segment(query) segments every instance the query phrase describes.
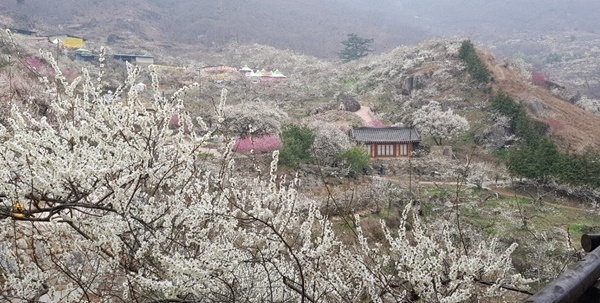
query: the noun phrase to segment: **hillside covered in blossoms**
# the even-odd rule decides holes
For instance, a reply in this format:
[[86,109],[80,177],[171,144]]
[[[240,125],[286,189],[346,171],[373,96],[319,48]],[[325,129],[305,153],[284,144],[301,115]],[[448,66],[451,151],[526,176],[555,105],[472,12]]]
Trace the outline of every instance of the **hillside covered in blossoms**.
[[[162,43],[108,45],[78,36],[33,34],[13,27],[0,32],[0,301],[13,302],[455,302],[519,302],[529,297],[585,256],[578,240],[582,234],[597,232],[600,178],[598,101],[538,71],[532,58],[517,56],[497,59],[487,47],[465,38],[433,39],[339,62],[249,41],[222,41],[216,49],[152,54]],[[12,5],[32,8],[32,1]]]

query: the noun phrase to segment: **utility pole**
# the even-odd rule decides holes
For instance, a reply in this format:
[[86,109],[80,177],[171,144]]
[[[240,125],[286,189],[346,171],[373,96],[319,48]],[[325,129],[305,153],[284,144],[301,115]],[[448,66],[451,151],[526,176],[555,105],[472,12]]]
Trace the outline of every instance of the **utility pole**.
[[[58,69],[60,50],[60,41],[57,37],[54,42],[55,42],[56,46],[56,59],[57,67]],[[57,76],[55,76],[55,82],[56,96],[56,100],[58,101],[60,100],[59,89],[59,80]]]
[[8,58],[8,64],[9,82],[9,89],[11,104],[12,105],[13,98],[15,93],[13,88],[12,71],[12,67],[11,56],[9,53]]

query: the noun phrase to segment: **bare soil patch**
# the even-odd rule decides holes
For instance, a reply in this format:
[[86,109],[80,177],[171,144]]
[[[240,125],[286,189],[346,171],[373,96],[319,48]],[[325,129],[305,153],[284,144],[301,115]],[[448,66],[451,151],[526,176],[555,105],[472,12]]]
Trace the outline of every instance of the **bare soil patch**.
[[365,106],[361,106],[360,110],[354,113],[357,115],[363,120],[363,124],[369,127],[374,119],[371,109],[370,108],[370,107]]
[[561,99],[552,94],[552,92],[545,87],[534,85],[526,79],[522,79],[517,72],[497,63],[492,54],[488,52],[479,52],[481,57],[491,71],[494,81],[492,85],[495,91],[503,91],[507,93],[518,101],[538,100],[542,104],[543,110],[535,112],[526,106],[529,114],[536,119],[549,125],[551,138],[565,151],[584,152],[590,150],[598,150],[600,147],[600,133],[597,129],[600,124],[600,117],[584,110],[566,100]]

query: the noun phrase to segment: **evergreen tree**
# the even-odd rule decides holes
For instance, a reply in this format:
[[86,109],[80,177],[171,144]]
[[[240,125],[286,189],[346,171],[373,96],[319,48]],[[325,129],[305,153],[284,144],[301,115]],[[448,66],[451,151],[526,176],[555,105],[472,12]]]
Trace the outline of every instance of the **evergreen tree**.
[[459,52],[460,58],[464,60],[467,65],[467,69],[469,73],[477,82],[484,83],[488,83],[491,78],[489,71],[485,65],[478,56],[476,50],[474,46],[470,40],[466,40],[462,42]]
[[339,157],[340,159],[349,170],[349,176],[356,177],[361,174],[365,173],[369,166],[369,155],[366,150],[362,147],[358,146],[354,146],[340,154]]
[[344,48],[338,55],[344,62],[348,62],[354,60],[367,56],[369,52],[372,52],[371,45],[375,39],[371,38],[363,38],[353,33],[350,33],[345,41],[341,42],[344,46]]
[[547,138],[542,138],[533,142],[524,142],[512,149],[509,155],[509,161],[508,166],[510,171],[515,175],[535,180],[542,182],[546,182],[557,173],[556,168],[560,160],[560,154],[556,146],[553,141]]
[[310,149],[315,139],[315,135],[309,127],[305,126],[301,126],[294,124],[284,125],[280,136],[282,141],[282,146],[279,158],[282,164],[292,167],[296,167],[302,163],[308,162],[312,159],[312,155]]

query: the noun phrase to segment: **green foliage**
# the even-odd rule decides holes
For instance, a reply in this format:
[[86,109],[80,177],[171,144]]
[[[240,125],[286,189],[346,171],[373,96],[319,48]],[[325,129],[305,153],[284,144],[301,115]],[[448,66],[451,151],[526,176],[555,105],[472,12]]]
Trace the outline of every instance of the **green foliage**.
[[368,169],[369,165],[369,155],[363,147],[359,146],[355,146],[343,152],[339,155],[339,159],[346,165],[349,170],[350,176],[355,177],[363,173]]
[[582,155],[572,154],[563,154],[557,162],[556,165],[557,177],[561,183],[578,186],[585,185],[600,189],[600,156],[597,154],[586,154]]
[[439,197],[443,198],[444,197],[448,197],[452,195],[452,191],[449,189],[445,187],[435,186],[437,187],[431,187],[426,190],[434,197]]
[[499,148],[501,149],[496,149],[492,151],[492,156],[497,159],[505,161],[508,160],[509,153],[509,149],[505,148]]
[[543,138],[539,140],[531,142],[525,142],[512,149],[509,155],[509,161],[508,165],[509,171],[519,176],[535,180],[546,181],[552,176],[556,174],[556,164],[560,157],[560,153],[558,151],[556,146],[553,141],[547,138]]
[[491,226],[487,226],[486,228],[485,226],[483,230],[487,233],[491,235],[496,235],[498,233],[495,228]]
[[582,155],[572,154],[564,154],[559,152],[555,144],[548,137],[544,137],[538,140],[522,143],[510,150],[508,162],[509,171],[518,176],[545,182],[552,178],[560,183],[575,186],[589,186],[593,188],[600,188],[600,156],[597,154],[586,154]]
[[359,59],[366,56],[373,51],[370,47],[374,40],[373,38],[363,38],[353,33],[350,33],[345,41],[341,42],[344,46],[344,49],[337,54],[344,62],[348,62],[354,60]]
[[509,149],[507,154],[502,152],[503,156],[506,160],[510,172],[517,176],[545,182],[552,178],[561,183],[577,186],[590,186],[594,188],[600,188],[600,155],[595,153],[581,155],[560,153],[555,143],[547,137],[547,126],[528,117],[524,107],[516,102],[507,94],[500,92],[491,99],[492,108],[511,119],[511,131],[520,138],[519,144]]
[[473,44],[470,40],[466,40],[462,42],[459,52],[460,59],[461,57],[467,65],[467,69],[472,78],[478,82],[483,83],[488,83],[490,80],[490,73],[485,65],[478,56],[475,48]]
[[517,104],[510,96],[503,92],[498,92],[491,100],[491,104],[493,109],[497,111],[501,114],[506,116],[512,119],[514,117],[521,114],[525,110],[521,104]]
[[492,108],[511,119],[511,132],[515,134],[520,138],[520,142],[510,150],[508,157],[508,167],[510,172],[517,176],[542,181],[547,181],[551,176],[555,175],[556,169],[555,163],[559,160],[560,154],[554,142],[546,137],[546,127],[542,124],[536,122],[529,118],[523,105],[515,102],[511,97],[501,91],[491,99]]
[[423,217],[428,217],[432,215],[434,211],[433,207],[434,205],[430,203],[426,203],[422,205],[421,209],[421,213]]
[[515,102],[512,98],[503,92],[498,92],[491,100],[492,108],[505,116],[509,117],[511,120],[511,132],[515,134],[525,141],[532,142],[537,140],[545,136],[548,127],[542,123],[534,121],[528,117],[525,109],[523,105]]
[[569,224],[568,226],[568,230],[571,232],[582,232],[584,230],[586,226],[582,224]]
[[282,142],[282,146],[279,157],[281,163],[290,167],[297,167],[299,164],[309,162],[312,158],[310,150],[315,138],[314,134],[310,128],[306,126],[301,126],[294,124],[283,125],[280,137]]
[[356,75],[352,74],[354,75],[345,76],[345,77],[341,79],[341,84],[345,87],[352,86],[350,85],[355,85],[359,80],[359,79]]
[[463,134],[460,138],[461,141],[466,144],[471,144],[475,143],[475,139],[476,135],[475,132],[471,131]]

